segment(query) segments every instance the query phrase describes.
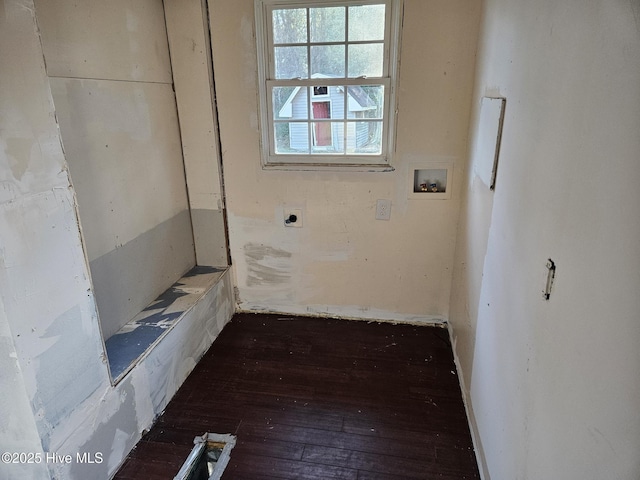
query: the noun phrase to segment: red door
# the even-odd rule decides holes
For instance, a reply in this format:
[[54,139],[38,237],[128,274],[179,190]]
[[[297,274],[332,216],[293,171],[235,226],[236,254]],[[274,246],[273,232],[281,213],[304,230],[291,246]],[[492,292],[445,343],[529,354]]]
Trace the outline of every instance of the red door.
[[[332,146],[331,129],[331,122],[316,122],[314,129],[314,146]],[[312,102],[313,112],[313,119],[327,119],[331,118],[330,113],[330,102]]]

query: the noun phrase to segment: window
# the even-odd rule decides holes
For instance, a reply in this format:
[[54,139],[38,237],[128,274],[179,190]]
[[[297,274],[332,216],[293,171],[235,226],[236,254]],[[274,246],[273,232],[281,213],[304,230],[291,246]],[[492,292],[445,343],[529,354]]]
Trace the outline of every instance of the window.
[[326,86],[314,86],[313,89],[313,95],[315,96],[319,96],[324,95],[324,96],[328,95],[328,87]]
[[361,166],[388,169],[395,136],[395,86],[397,71],[401,0],[321,0],[315,1],[293,0],[255,0],[258,54],[261,132],[263,165],[267,167],[308,168],[328,166],[355,167]]

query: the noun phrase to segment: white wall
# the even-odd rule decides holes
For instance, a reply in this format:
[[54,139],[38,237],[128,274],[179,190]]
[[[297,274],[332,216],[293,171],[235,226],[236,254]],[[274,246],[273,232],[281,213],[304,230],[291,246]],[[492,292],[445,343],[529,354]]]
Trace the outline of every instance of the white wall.
[[163,5],[161,0],[129,0],[76,2],[68,0],[36,1],[36,11],[58,119],[72,179],[77,192],[82,223],[104,337],[108,338],[150,303],[196,263],[186,187],[179,126],[177,114]]
[[[339,315],[364,318],[427,320],[447,318],[461,177],[455,174],[452,200],[408,200],[414,182],[408,175],[409,163],[451,159],[459,166],[465,156],[479,5],[463,1],[406,1],[400,74],[397,152],[391,173],[262,171],[259,147],[256,57],[253,0],[210,0],[212,41],[229,223],[230,246],[240,309]],[[302,208],[303,228],[284,228],[284,208]],[[391,221],[374,220],[376,199],[392,199]]]
[[[471,133],[475,137],[480,99],[483,95],[504,96],[507,100],[500,160],[495,193],[490,192],[473,173],[473,163],[466,171],[467,195],[463,204],[456,251],[450,318],[456,335],[456,346],[485,462],[485,479],[640,479],[640,375],[640,296],[640,188],[640,4],[636,1],[565,1],[487,0],[484,6]],[[556,280],[549,302],[542,299],[547,257],[557,262]]]

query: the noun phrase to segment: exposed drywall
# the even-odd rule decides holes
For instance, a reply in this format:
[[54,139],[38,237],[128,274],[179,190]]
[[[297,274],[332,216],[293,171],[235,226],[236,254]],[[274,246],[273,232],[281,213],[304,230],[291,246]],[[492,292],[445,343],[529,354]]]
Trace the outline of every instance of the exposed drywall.
[[227,266],[228,260],[224,218],[224,201],[222,193],[220,159],[216,112],[214,107],[213,76],[211,61],[208,14],[205,0],[164,0],[168,34],[177,104],[180,121],[186,178],[188,186],[197,261],[198,265]]
[[[457,246],[450,318],[456,335],[456,346],[484,460],[485,478],[635,479],[640,477],[640,418],[638,414],[640,350],[640,296],[640,216],[640,161],[640,6],[634,1],[569,2],[510,0],[489,0],[484,4],[471,136],[476,136],[479,102],[483,94],[507,98],[496,191],[492,194],[473,173],[473,162],[467,170],[468,195],[463,203]],[[543,300],[547,258],[554,260],[558,270],[549,301]]]
[[[397,151],[393,161],[394,173],[262,171],[259,146],[256,58],[253,0],[210,0],[212,40],[226,192],[231,254],[241,310],[274,310],[293,313],[335,314],[348,317],[430,320],[448,317],[450,283],[461,181],[455,167],[451,200],[409,200],[413,184],[408,175],[410,163],[449,160],[459,164],[465,156],[479,4],[460,1],[405,1],[399,89]],[[303,228],[285,228],[283,219],[286,208],[302,209]],[[376,199],[392,200],[390,221],[375,221]]]
[[[17,451],[37,453],[52,452],[51,436],[76,406],[95,391],[101,383],[108,384],[108,375],[103,360],[103,348],[76,215],[74,193],[70,186],[59,135],[32,3],[25,0],[3,2],[0,15],[0,79],[3,87],[0,91],[0,141],[4,148],[0,150],[0,174],[3,184],[0,205],[0,296],[2,333],[9,356],[3,364],[2,377],[13,383],[11,408],[0,410],[1,423],[8,426],[7,436],[3,436],[2,452]],[[8,478],[47,478],[44,459],[42,464],[0,467]],[[15,421],[21,422],[22,436],[15,438]]]
[[196,249],[196,260],[199,265],[228,266],[227,241],[224,210],[224,205],[221,209],[209,208],[191,208],[190,210],[193,232],[193,236]]
[[[2,47],[2,70],[1,120],[2,144],[10,146],[2,152],[3,199],[0,205],[0,221],[2,264],[0,271],[0,287],[6,316],[31,406],[37,414],[35,419],[45,446],[58,415],[68,411],[70,396],[77,392],[64,392],[69,386],[68,375],[78,373],[78,364],[73,357],[82,359],[93,354],[99,362],[102,349],[92,296],[86,293],[90,288],[75,215],[73,193],[70,189],[47,80],[32,6],[25,2],[5,2],[3,12],[0,43]],[[70,326],[78,333],[71,344],[60,336]],[[10,147],[15,138],[27,147],[18,151]],[[79,386],[88,393],[96,386],[91,380]],[[56,368],[55,378],[44,378],[45,370]],[[20,175],[15,174],[19,164]]]
[[[0,449],[4,452],[42,453],[42,463],[20,464],[0,463],[0,477],[9,479],[44,478],[102,480],[112,474],[141,434],[161,411],[232,314],[234,305],[230,275],[226,272],[219,283],[205,295],[156,347],[116,388],[112,386],[109,378],[94,298],[80,232],[74,190],[69,180],[37,26],[34,5],[30,0],[4,0],[0,5],[0,209],[0,381]],[[58,460],[68,455],[71,463]],[[55,454],[57,460],[46,460]]]
[[93,260],[136,238],[186,209],[186,196],[177,118],[172,89],[169,84],[51,78],[51,84],[58,118],[74,185],[78,194],[89,259]]
[[44,449],[48,452],[50,436],[60,421],[74,409],[78,401],[87,398],[99,387],[107,374],[102,361],[103,349],[95,314],[95,307],[92,296],[86,294],[90,287],[75,214],[73,192],[67,188],[29,195],[2,205],[0,209],[0,221],[3,226],[3,253],[6,268],[0,273],[0,288],[4,295],[5,308],[29,396]]
[[116,382],[132,368],[140,358],[144,356],[176,323],[180,321],[199,299],[211,289],[224,273],[226,269],[205,266],[196,266],[176,282],[166,291],[157,298],[144,310],[106,341],[105,345],[109,359],[109,366],[112,377]]
[[[193,251],[183,247],[193,244],[189,211],[183,211],[130,241],[90,262],[90,266],[104,338],[108,340],[122,325],[122,319],[130,319],[151,303],[155,297],[151,296],[155,288],[149,288],[150,282],[153,286],[170,284],[183,273],[185,266],[193,263]],[[101,319],[111,319],[119,321],[108,322]]]
[[171,83],[172,79],[162,1],[154,0],[112,0],[108,2],[89,1],[80,3],[63,0],[35,0],[39,25],[41,29],[43,48],[47,62],[48,75],[55,77]]
[[37,2],[37,12],[49,75],[67,159],[78,198],[81,219],[105,338],[111,335],[195,264],[195,257],[186,189],[179,127],[172,82],[162,0],[104,2],[96,1],[78,3],[68,0]]
[[105,386],[79,406],[59,429],[52,441],[58,452],[102,452],[105,460],[99,464],[73,462],[69,465],[59,465],[54,471],[56,478],[85,479],[103,479],[113,475],[128,453],[140,439],[142,433],[164,409],[169,401],[234,313],[234,306],[231,277],[227,271],[217,284],[203,296],[200,300],[134,368],[116,387]]
[[19,454],[33,455],[32,459],[43,458],[44,454],[25,387],[23,378],[8,322],[0,297],[0,373],[0,413],[0,449],[3,454],[10,453],[9,463],[4,459],[0,464],[0,477],[7,479],[16,479],[31,478],[39,480],[50,478],[45,463],[31,464],[20,462]]
[[[4,204],[21,197],[55,188],[68,188],[68,179],[56,125],[53,121],[53,108],[50,98],[48,82],[44,75],[44,65],[35,21],[29,11],[29,3],[12,2],[6,1],[1,4],[0,17],[2,24],[0,50],[3,67],[0,71],[2,86],[0,100],[0,203]],[[22,55],[39,56],[38,60],[25,61]]]

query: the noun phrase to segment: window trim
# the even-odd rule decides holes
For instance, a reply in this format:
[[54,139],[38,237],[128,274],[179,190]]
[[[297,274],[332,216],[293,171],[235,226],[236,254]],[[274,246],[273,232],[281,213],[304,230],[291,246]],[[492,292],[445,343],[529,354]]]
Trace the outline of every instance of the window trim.
[[[394,170],[391,164],[395,148],[397,116],[397,95],[403,0],[254,0],[258,74],[259,130],[262,167],[268,169],[320,170],[327,169],[378,171]],[[383,76],[372,78],[317,78],[282,80],[269,78],[273,69],[273,46],[269,30],[271,23],[271,11],[278,8],[306,8],[336,6],[353,6],[384,3],[389,16],[389,21],[385,28],[385,44]],[[275,126],[271,91],[273,86],[293,86],[297,87],[367,85],[366,80],[371,85],[383,85],[385,106],[382,121],[386,132],[382,139],[382,150],[380,155],[336,154],[275,154],[274,135]]]

